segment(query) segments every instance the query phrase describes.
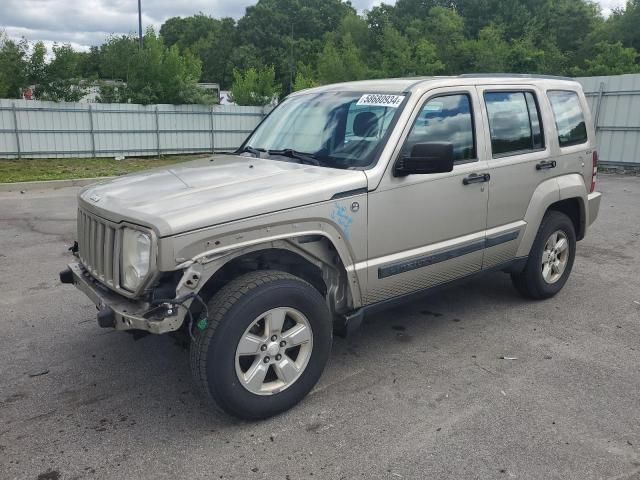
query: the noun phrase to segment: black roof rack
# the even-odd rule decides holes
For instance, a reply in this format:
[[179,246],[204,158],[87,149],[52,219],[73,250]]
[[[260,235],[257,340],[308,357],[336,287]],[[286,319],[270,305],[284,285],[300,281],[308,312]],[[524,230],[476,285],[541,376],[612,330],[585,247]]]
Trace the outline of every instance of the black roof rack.
[[512,78],[535,79],[545,79],[564,80],[575,81],[575,79],[570,77],[548,75],[534,74],[519,74],[497,73],[471,73],[467,74],[462,74],[458,77],[465,78]]

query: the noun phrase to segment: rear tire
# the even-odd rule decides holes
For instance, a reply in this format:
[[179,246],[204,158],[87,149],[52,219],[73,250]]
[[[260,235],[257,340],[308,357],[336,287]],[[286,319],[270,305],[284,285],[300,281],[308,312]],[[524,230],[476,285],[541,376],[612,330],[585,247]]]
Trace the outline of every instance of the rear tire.
[[237,278],[224,287],[208,302],[209,318],[205,328],[196,330],[190,353],[192,375],[202,391],[223,411],[238,418],[252,420],[270,417],[289,409],[302,400],[318,381],[329,357],[332,340],[332,327],[331,316],[324,299],[317,290],[303,280],[287,273],[274,271],[256,271]]
[[563,288],[571,272],[575,257],[576,245],[576,235],[573,223],[567,215],[559,211],[549,210],[544,216],[530,252],[524,271],[511,275],[514,286],[524,297],[535,299],[544,299],[552,297]]

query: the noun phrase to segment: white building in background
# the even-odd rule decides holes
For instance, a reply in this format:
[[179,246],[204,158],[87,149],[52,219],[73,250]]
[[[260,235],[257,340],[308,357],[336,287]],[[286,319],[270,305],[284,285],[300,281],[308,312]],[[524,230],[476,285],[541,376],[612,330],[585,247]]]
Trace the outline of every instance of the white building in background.
[[220,95],[219,100],[220,105],[237,105],[233,102],[231,94],[231,91],[220,91]]
[[105,86],[112,87],[117,89],[126,85],[125,81],[115,80],[99,80],[99,81],[92,83],[81,81],[80,85],[85,89],[85,94],[79,101],[79,103],[98,103],[100,95],[100,90],[101,86]]
[[217,83],[197,83],[198,87],[206,92],[210,95],[212,96],[219,101],[220,99],[220,85]]
[[100,95],[100,86],[96,85],[91,85],[86,88],[86,92],[84,96],[79,100],[79,103],[97,103]]

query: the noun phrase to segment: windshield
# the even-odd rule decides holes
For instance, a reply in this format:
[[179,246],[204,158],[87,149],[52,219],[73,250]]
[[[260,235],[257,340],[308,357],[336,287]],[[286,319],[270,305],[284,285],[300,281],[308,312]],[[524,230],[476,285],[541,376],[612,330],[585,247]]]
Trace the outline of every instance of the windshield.
[[298,95],[286,99],[265,119],[247,140],[239,151],[246,152],[257,156],[337,168],[363,168],[372,165],[375,161],[389,127],[403,105],[404,95],[345,92],[324,92]]

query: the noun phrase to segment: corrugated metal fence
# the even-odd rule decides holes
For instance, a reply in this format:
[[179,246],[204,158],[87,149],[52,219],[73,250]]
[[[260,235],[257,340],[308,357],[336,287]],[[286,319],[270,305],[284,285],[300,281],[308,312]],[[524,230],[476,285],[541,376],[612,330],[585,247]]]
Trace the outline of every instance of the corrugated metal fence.
[[640,166],[640,74],[630,74],[615,76],[587,77],[575,79],[581,83],[589,101],[596,128],[600,161],[604,164],[626,166]]
[[[8,158],[137,156],[228,151],[237,148],[270,109],[255,107],[186,105],[182,106],[165,105],[95,104],[61,103],[15,100],[0,100],[0,157]],[[577,78],[587,93],[596,126],[600,157],[602,164],[640,166],[640,74],[615,76]]]
[[230,151],[237,148],[270,109],[257,107],[184,105],[180,106],[168,105],[96,104],[63,103],[17,100],[0,100],[0,157],[9,158],[86,157],[133,156]]

